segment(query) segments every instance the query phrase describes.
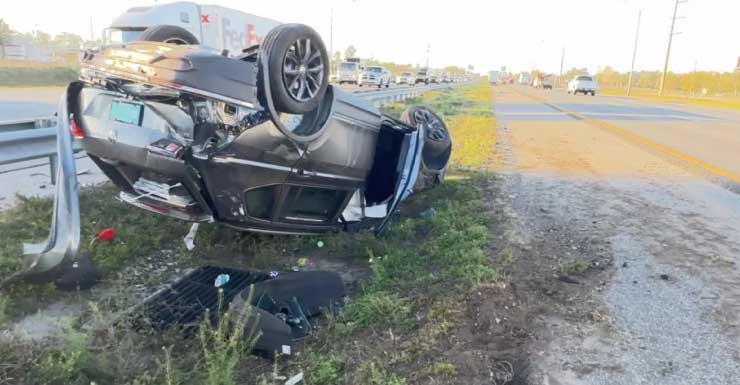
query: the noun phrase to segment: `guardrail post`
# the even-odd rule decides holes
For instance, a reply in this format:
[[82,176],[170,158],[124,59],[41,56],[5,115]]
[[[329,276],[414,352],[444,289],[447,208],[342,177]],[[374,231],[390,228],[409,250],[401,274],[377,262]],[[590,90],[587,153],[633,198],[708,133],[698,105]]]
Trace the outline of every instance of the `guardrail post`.
[[58,160],[57,155],[50,155],[49,158],[51,182],[52,185],[55,185],[57,181],[57,176]]

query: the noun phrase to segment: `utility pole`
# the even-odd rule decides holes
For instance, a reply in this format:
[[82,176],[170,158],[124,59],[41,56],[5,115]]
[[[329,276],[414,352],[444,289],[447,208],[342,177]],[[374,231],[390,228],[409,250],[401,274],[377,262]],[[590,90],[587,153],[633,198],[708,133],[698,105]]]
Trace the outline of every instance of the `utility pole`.
[[429,75],[429,64],[430,48],[430,44],[427,45],[426,56],[426,64],[425,68],[426,68],[428,72],[427,72]]
[[694,65],[693,71],[691,79],[691,83],[688,95],[689,97],[693,95],[693,91],[695,86],[695,80],[697,72],[697,60],[695,60]]
[[330,11],[330,56],[334,54],[333,49],[333,8],[331,8]]
[[558,79],[558,85],[562,85],[563,67],[564,63],[565,47],[562,48],[561,58],[560,69],[560,73]]
[[95,40],[94,33],[93,22],[93,18],[91,15],[90,20],[90,27],[91,41],[94,42]]
[[638,13],[638,16],[636,32],[634,46],[630,72],[628,81],[627,90],[627,96],[629,96],[631,91],[631,87],[633,79],[634,67],[637,49],[638,43],[639,34],[641,17],[641,9]]
[[687,0],[676,0],[675,2],[673,15],[671,23],[669,38],[664,66],[660,82],[659,91],[659,95],[663,95],[664,88],[665,84],[665,80],[667,71],[671,48],[672,40],[673,36],[679,33],[674,33],[675,22],[677,18],[677,10],[679,4],[687,2]]

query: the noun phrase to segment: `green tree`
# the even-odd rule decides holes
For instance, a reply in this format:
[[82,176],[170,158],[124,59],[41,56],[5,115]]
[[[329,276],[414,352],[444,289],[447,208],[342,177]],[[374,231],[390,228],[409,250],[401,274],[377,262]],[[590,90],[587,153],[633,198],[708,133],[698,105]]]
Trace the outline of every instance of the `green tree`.
[[63,32],[64,33],[57,34],[53,39],[53,44],[67,48],[76,49],[80,48],[83,40],[80,36],[75,34]]
[[0,19],[0,49],[3,60],[6,55],[5,51],[5,47],[10,41],[11,35],[12,37],[13,32],[8,24],[2,19]]
[[51,35],[45,32],[41,31],[36,31],[34,37],[34,41],[37,46],[44,48],[48,47],[50,43],[52,40]]
[[346,58],[351,58],[356,56],[357,50],[354,46],[355,45],[349,45],[345,50],[344,56],[346,60]]

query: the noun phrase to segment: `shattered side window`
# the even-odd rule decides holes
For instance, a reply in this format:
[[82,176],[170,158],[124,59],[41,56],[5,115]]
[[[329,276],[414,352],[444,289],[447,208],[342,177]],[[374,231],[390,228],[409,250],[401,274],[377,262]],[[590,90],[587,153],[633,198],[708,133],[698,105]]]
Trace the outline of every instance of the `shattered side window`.
[[335,216],[345,200],[348,192],[345,191],[308,187],[291,186],[286,201],[288,205],[285,218],[289,220],[298,220],[312,222],[324,222],[329,220]]
[[278,191],[278,185],[274,185],[272,186],[267,186],[251,190],[245,193],[245,199],[247,207],[247,211],[250,216],[255,218],[268,220],[271,219]]

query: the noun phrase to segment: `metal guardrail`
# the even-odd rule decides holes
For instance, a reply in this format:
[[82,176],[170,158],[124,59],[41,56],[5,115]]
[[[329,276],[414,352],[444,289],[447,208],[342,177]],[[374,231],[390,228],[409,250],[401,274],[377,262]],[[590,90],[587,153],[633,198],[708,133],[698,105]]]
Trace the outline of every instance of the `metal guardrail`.
[[[0,121],[0,165],[3,165],[42,158],[48,158],[50,164],[52,184],[56,184],[57,148],[57,136],[56,119],[52,117],[44,117],[7,121]],[[426,92],[439,89],[449,88],[453,84],[433,84],[429,85],[361,91],[355,91],[354,94],[377,105],[384,103],[399,101],[410,97],[414,97]],[[74,145],[75,152],[80,151],[79,145]]]

